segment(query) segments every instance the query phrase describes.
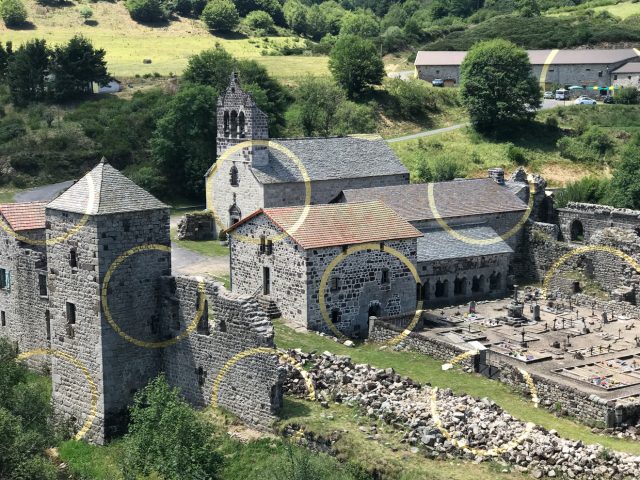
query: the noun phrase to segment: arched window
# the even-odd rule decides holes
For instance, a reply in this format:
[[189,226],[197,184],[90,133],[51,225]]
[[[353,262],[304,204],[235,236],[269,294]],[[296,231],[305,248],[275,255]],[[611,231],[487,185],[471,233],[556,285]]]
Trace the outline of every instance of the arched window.
[[455,278],[454,281],[454,294],[457,295],[464,295],[466,292],[466,277],[462,277],[464,278]]
[[576,241],[580,242],[584,240],[584,230],[582,222],[579,220],[575,220],[571,223],[570,230],[570,237],[571,241]]
[[229,130],[230,126],[229,125],[229,112],[227,111],[225,111],[223,117],[223,122],[224,134],[225,136],[229,136],[230,131]]
[[246,125],[245,116],[244,112],[240,112],[239,117],[239,136],[242,138],[246,137],[245,136],[245,131]]
[[439,280],[436,282],[435,291],[435,297],[438,298],[443,298],[448,296],[448,280],[444,280],[444,281]]
[[420,298],[424,301],[429,300],[430,292],[430,285],[429,280],[426,280],[422,285],[421,292],[421,296]]
[[230,136],[233,137],[237,137],[238,135],[238,115],[236,111],[235,110],[231,112],[230,117]]
[[476,276],[473,276],[472,281],[471,292],[476,293],[482,292],[484,277],[481,275],[480,277]]
[[[210,331],[209,330],[209,309],[208,300],[205,299],[203,303],[204,303],[203,308],[198,325],[197,329],[198,333],[205,335],[209,335]],[[198,292],[198,308],[200,307],[201,297],[202,293]]]
[[235,187],[239,186],[239,183],[238,170],[235,164],[231,167],[230,174],[230,185]]
[[494,272],[490,275],[489,282],[489,287],[490,291],[495,291],[499,289],[500,289],[501,274],[499,273]]

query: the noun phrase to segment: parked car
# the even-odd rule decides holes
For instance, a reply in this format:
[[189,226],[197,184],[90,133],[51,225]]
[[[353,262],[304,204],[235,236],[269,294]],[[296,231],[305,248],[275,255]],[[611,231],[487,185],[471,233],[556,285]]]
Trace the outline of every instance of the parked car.
[[570,92],[564,89],[560,89],[555,91],[555,99],[558,100],[568,100],[570,96]]
[[432,85],[435,87],[444,87],[444,80],[442,79],[435,79],[432,81]]
[[554,99],[554,92],[550,91],[545,91],[543,97],[545,99]]
[[596,100],[586,96],[581,96],[573,102],[577,105],[597,105],[597,104]]
[[612,104],[614,103],[614,99],[612,96],[608,95],[603,97],[603,103],[608,104]]

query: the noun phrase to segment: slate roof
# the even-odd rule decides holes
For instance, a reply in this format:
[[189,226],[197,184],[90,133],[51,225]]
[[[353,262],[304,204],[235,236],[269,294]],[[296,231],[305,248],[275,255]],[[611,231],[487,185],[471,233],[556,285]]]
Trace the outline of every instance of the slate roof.
[[[101,162],[85,176],[47,205],[47,208],[64,211],[94,215],[101,215],[148,210],[165,209],[169,207],[147,192],[110,165],[103,158]],[[90,181],[93,186],[93,194],[91,194]]]
[[630,62],[613,71],[612,73],[616,74],[633,73],[640,73],[640,61],[636,62]]
[[418,238],[423,234],[419,231],[383,203],[374,201],[362,203],[313,205],[309,207],[308,213],[299,227],[290,231],[302,216],[305,206],[260,209],[234,225],[227,231],[232,231],[260,214],[264,214],[280,228],[288,233],[292,239],[304,249],[321,248],[334,246],[349,245],[390,240]]
[[[417,258],[419,262],[425,262],[437,260],[500,254],[509,254],[514,252],[505,241],[501,240],[495,243],[483,244],[477,244],[463,241],[454,237],[448,232],[440,228],[436,229],[423,231],[423,236],[418,239]],[[491,227],[484,225],[464,225],[453,227],[453,230],[467,237],[475,239],[493,239],[499,236]]]
[[[625,49],[577,49],[559,50],[550,64],[557,65],[584,64],[612,64],[634,59],[640,59],[640,54],[632,48]],[[466,56],[467,51],[418,51],[415,62],[415,66],[428,65],[455,66],[460,65]],[[544,65],[552,50],[528,50],[529,60],[532,65]]]
[[[380,136],[353,136],[322,138],[274,139],[274,141],[288,149],[299,158],[311,181],[382,176],[400,174],[409,174],[393,151]],[[251,168],[258,181],[264,184],[298,182],[303,181],[303,177],[293,160],[283,153],[273,148],[269,148],[270,160],[267,166]]]
[[[527,210],[527,205],[518,198],[508,189],[489,178],[469,179],[439,182],[433,184],[435,205],[438,213],[442,218],[449,218],[507,212],[523,211]],[[409,184],[404,185],[347,190],[342,191],[343,198],[347,203],[377,200],[382,201],[407,221],[431,220],[435,218],[428,199],[427,184]]]
[[45,210],[46,202],[31,202],[27,203],[16,203],[0,205],[0,213],[12,230],[16,232],[33,230],[45,228]]

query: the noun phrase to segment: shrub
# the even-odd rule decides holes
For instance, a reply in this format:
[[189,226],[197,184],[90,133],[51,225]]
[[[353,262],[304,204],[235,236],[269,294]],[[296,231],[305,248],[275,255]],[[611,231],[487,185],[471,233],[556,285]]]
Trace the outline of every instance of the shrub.
[[232,1],[228,0],[211,0],[205,7],[201,15],[202,20],[210,30],[214,31],[230,32],[237,28],[240,19],[236,7]]
[[359,104],[349,101],[345,101],[339,107],[336,113],[336,123],[332,133],[339,135],[344,135],[358,133],[371,133],[375,131],[376,125],[376,115],[375,108],[370,105]]
[[4,143],[12,140],[19,137],[23,136],[26,132],[25,124],[22,118],[18,116],[11,116],[3,119],[0,123],[0,143]]
[[615,103],[624,104],[640,104],[640,90],[631,87],[619,90],[615,95],[614,99]]
[[272,32],[274,28],[274,22],[271,16],[266,12],[257,10],[248,14],[245,20],[246,25],[252,29],[257,30],[261,32],[268,33]]
[[428,112],[437,110],[434,89],[426,82],[415,79],[407,81],[395,78],[385,80],[385,88],[391,99],[391,107],[394,114],[401,118],[415,119],[424,117]]
[[383,33],[382,37],[382,41],[383,49],[387,52],[396,52],[402,50],[407,47],[408,43],[407,37],[403,30],[399,27],[395,26],[391,26]]
[[81,16],[84,20],[85,22],[93,16],[93,12],[90,7],[89,7],[85,5],[81,7],[80,6],[79,12]]
[[131,18],[139,22],[161,22],[166,20],[170,13],[165,4],[160,0],[125,0],[125,5],[130,14]]
[[611,184],[611,180],[607,178],[601,178],[589,176],[574,182],[569,183],[555,194],[554,205],[557,208],[563,208],[570,202],[597,203],[603,203],[606,199],[607,194]]
[[27,19],[27,11],[22,1],[20,0],[2,0],[0,4],[0,15],[7,27],[18,27],[24,24]]
[[517,165],[521,166],[525,166],[528,164],[528,160],[526,157],[526,151],[522,148],[516,146],[512,144],[509,144],[507,150],[507,155],[508,159]]

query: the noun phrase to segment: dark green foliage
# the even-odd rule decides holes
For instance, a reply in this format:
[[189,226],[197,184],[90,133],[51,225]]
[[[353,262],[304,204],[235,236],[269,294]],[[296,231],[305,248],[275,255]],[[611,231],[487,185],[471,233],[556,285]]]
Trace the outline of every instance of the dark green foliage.
[[0,0],[0,15],[7,27],[21,27],[27,20],[27,11],[22,0]]
[[637,173],[640,172],[640,137],[636,137],[634,141],[630,142],[625,148],[622,153],[621,160],[616,167],[611,183],[611,202],[614,206],[635,209],[640,209],[640,175]]
[[347,91],[350,96],[357,96],[375,85],[380,85],[384,76],[384,65],[376,47],[371,41],[357,36],[349,35],[341,35],[331,53],[329,61],[329,68],[337,82]]
[[159,476],[167,480],[196,479],[220,479],[219,471],[222,466],[222,457],[216,451],[217,446],[212,427],[199,418],[195,411],[181,399],[177,390],[169,387],[163,375],[159,376],[136,394],[133,405],[130,410],[131,420],[129,431],[124,440],[123,474],[126,480],[152,475]]
[[13,54],[7,68],[7,83],[9,87],[12,101],[17,105],[21,106],[31,101],[38,101],[44,99],[47,93],[45,86],[45,76],[47,75],[50,61],[51,52],[47,46],[45,40],[39,40],[35,40],[29,41],[19,47],[17,51]]
[[622,89],[616,92],[614,99],[615,103],[622,104],[630,105],[635,104],[640,104],[640,90],[631,87]]
[[355,35],[367,38],[373,38],[379,36],[380,32],[380,21],[376,16],[369,12],[363,11],[353,13],[349,12],[345,14],[341,23],[340,34],[343,35]]
[[26,132],[25,123],[21,116],[17,116],[12,115],[4,118],[0,121],[0,143],[5,143],[16,138],[23,136]]
[[89,40],[81,36],[77,35],[70,39],[68,43],[54,48],[52,59],[49,71],[52,76],[50,87],[55,98],[61,100],[74,99],[80,95],[92,92],[92,84],[106,85],[110,80],[105,59],[106,52],[102,49],[95,49]]
[[510,144],[507,149],[507,155],[508,159],[517,165],[521,166],[525,166],[528,164],[528,160],[526,156],[526,152],[523,148]]
[[285,17],[281,3],[277,0],[234,0],[239,13],[243,17],[248,15],[250,12],[259,10],[267,12],[278,25],[285,25]]
[[391,26],[385,30],[381,37],[383,49],[387,53],[400,51],[407,47],[409,39],[405,32],[399,27],[395,26]]
[[234,3],[230,0],[211,0],[206,5],[201,15],[201,19],[207,26],[210,30],[215,31],[229,32],[236,29],[240,20],[238,12]]
[[130,14],[131,18],[139,22],[146,23],[164,22],[168,19],[171,11],[170,7],[162,0],[125,0],[125,5]]
[[287,25],[295,32],[299,34],[305,34],[307,31],[307,7],[298,0],[288,0],[284,3],[283,12]]
[[333,82],[327,79],[308,76],[300,82],[299,86],[296,92],[297,122],[300,126],[302,131],[305,136],[312,136],[316,135],[325,136],[329,136],[332,132],[336,125],[336,116],[341,105],[346,101],[346,97],[343,91]]
[[54,444],[54,437],[51,418],[50,392],[43,384],[30,380],[30,375],[25,367],[16,363],[16,350],[5,338],[0,340],[0,478],[10,480],[55,480],[57,476],[56,468],[44,458],[44,450]]
[[579,162],[591,162],[593,163],[601,161],[606,154],[613,150],[614,143],[606,131],[596,126],[591,126],[580,135],[576,137],[572,137],[566,136],[557,141],[557,146],[561,155],[566,158]]
[[461,178],[465,177],[466,173],[464,166],[456,159],[443,156],[437,156],[432,159],[428,159],[425,157],[420,158],[417,165],[415,175],[417,178],[412,178],[412,181],[418,181],[422,183],[431,182],[436,182],[449,181],[457,178]]
[[461,66],[461,96],[463,105],[467,108],[472,122],[478,130],[486,131],[511,127],[510,122],[526,120],[531,120],[536,112],[532,110],[540,106],[540,91],[537,82],[531,75],[531,66],[526,52],[510,42],[503,40],[493,40],[478,44],[469,51]]
[[422,80],[410,80],[406,81],[399,79],[386,79],[384,83],[386,92],[389,99],[387,110],[398,118],[412,120],[418,120],[426,118],[429,114],[437,111],[444,107],[459,106],[459,100],[457,91],[448,89],[437,89]]
[[274,28],[274,22],[270,15],[266,12],[257,10],[248,14],[245,20],[246,25],[250,28],[255,30],[261,33],[267,34],[272,32]]
[[6,79],[7,70],[8,68],[8,64],[12,56],[12,45],[10,41],[6,43],[6,48],[0,41],[0,81]]
[[151,142],[151,148],[159,170],[171,182],[173,191],[191,196],[196,198],[204,192],[204,175],[215,160],[215,149],[216,125],[215,121],[217,96],[213,87],[200,85],[189,85],[183,88],[170,100],[166,114],[159,120]]
[[569,183],[562,189],[555,193],[554,198],[554,206],[557,208],[563,208],[570,202],[578,202],[599,204],[608,202],[608,194],[611,184],[611,180],[607,178],[603,178],[588,176],[578,181]]

